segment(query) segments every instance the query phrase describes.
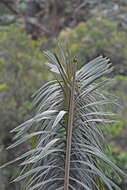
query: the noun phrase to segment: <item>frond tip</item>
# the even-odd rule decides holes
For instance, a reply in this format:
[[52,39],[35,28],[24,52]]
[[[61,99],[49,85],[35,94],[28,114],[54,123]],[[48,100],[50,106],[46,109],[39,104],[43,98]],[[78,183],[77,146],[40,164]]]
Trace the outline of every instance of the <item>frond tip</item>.
[[[15,139],[20,138],[8,148],[12,148],[26,141],[31,139],[33,145],[32,148],[16,159],[18,160],[23,159],[22,164],[24,167],[20,174],[13,182],[24,180],[22,187],[23,190],[53,190],[98,190],[104,190],[105,185],[111,190],[115,189],[120,190],[119,186],[112,181],[105,170],[111,169],[114,176],[117,172],[121,175],[125,175],[116,165],[109,160],[105,154],[105,149],[107,148],[103,134],[103,127],[107,128],[109,122],[114,122],[113,118],[109,118],[110,114],[113,117],[111,110],[117,106],[117,102],[112,95],[109,95],[103,87],[111,81],[110,79],[96,83],[96,80],[112,71],[111,65],[108,59],[101,56],[94,59],[77,71],[77,57],[71,58],[69,53],[65,52],[59,45],[58,55],[48,51],[44,53],[48,60],[47,64],[55,75],[56,79],[47,83],[38,90],[34,95],[34,104],[37,106],[38,110],[34,117],[12,130],[12,132],[17,132]],[[28,132],[32,130],[32,134]]]

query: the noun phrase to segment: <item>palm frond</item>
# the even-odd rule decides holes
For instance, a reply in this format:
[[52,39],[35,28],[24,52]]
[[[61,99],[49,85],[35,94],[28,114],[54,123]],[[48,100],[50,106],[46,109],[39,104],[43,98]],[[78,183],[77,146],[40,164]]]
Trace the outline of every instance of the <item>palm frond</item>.
[[[121,175],[125,175],[116,165],[109,160],[105,154],[105,148],[107,148],[103,134],[102,127],[107,128],[109,123],[115,121],[108,116],[113,116],[112,112],[106,111],[118,105],[117,100],[114,100],[114,96],[108,94],[103,87],[110,82],[110,79],[96,83],[96,80],[112,71],[111,65],[108,59],[101,56],[91,61],[87,64],[83,66],[80,70],[76,71],[76,61],[71,61],[71,58],[68,59],[69,55],[59,46],[59,55],[49,52],[43,52],[49,61],[47,64],[51,69],[51,71],[55,73],[56,79],[47,83],[42,87],[33,95],[34,99],[34,105],[37,106],[38,110],[35,116],[12,130],[12,132],[18,132],[15,136],[16,142],[8,148],[12,148],[30,139],[32,140],[34,145],[31,149],[16,159],[19,160],[23,159],[21,165],[24,166],[21,172],[14,182],[24,180],[22,187],[23,190],[30,190],[39,189],[48,190],[52,189],[59,190],[104,190],[104,184],[111,190],[115,189],[120,190],[120,189],[104,172],[103,168],[111,168],[114,175],[116,171]],[[34,132],[29,134],[29,130]]]

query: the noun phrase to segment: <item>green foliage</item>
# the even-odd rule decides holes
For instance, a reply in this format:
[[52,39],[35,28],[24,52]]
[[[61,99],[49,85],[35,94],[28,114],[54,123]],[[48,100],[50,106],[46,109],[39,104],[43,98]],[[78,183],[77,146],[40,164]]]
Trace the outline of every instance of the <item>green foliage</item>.
[[119,166],[120,167],[127,171],[127,152],[121,152],[123,153],[118,153],[117,159],[119,160],[117,162]]
[[[126,151],[122,151],[122,153],[117,146],[113,143],[110,143],[110,146],[112,150],[110,154],[108,153],[109,156],[111,161],[118,165],[120,168],[126,172],[127,172],[127,152]],[[111,170],[110,173],[112,173]],[[119,182],[121,182],[120,179]]]
[[110,57],[115,69],[114,72],[115,73],[123,74],[127,72],[127,34],[124,32],[118,31],[117,25],[114,23],[105,18],[105,17],[101,15],[97,16],[95,15],[85,23],[79,23],[79,25],[74,29],[72,29],[68,28],[61,32],[59,36],[60,40],[68,42],[69,40],[72,45],[72,50],[73,54],[75,54],[79,55],[81,63],[85,63],[89,60],[101,54],[102,55]]
[[[31,107],[31,103],[29,102],[31,94],[33,93],[36,88],[40,86],[43,81],[48,78],[47,74],[46,76],[47,70],[43,64],[44,60],[45,61],[40,50],[40,43],[42,43],[42,41],[35,42],[31,40],[30,36],[26,36],[26,34],[22,31],[20,31],[20,28],[17,28],[13,25],[10,27],[5,31],[0,31],[0,79],[1,83],[0,88],[1,92],[0,111],[1,115],[4,111],[4,114],[11,111],[11,115],[16,112],[17,114],[17,122],[20,122],[20,119],[18,119],[18,114],[20,118],[20,111],[25,113],[23,114],[25,114],[29,111]],[[10,128],[9,120],[11,120],[11,118],[9,118],[7,124]],[[1,118],[1,122],[0,126],[3,126],[2,120]],[[4,122],[4,126],[6,129],[6,125]],[[13,126],[12,122],[10,126]],[[8,115],[9,117],[9,112]],[[14,118],[13,121],[15,120]]]
[[111,124],[109,130],[110,130],[109,137],[109,138],[113,138],[120,134],[120,133],[123,129],[124,125],[124,122],[123,121],[119,121],[119,122],[114,123],[116,124]]
[[[117,118],[118,122],[109,126],[109,133],[108,135],[105,133],[107,136],[108,141],[111,143],[112,154],[109,154],[110,159],[126,172],[127,170],[127,164],[126,166],[127,160],[126,148],[127,146],[127,132],[126,134],[127,128],[127,111],[126,113],[127,107],[127,77],[125,76],[124,76],[119,75],[115,76],[115,83],[109,88],[110,92],[115,94],[115,95],[119,97],[119,101],[121,106],[121,109]],[[117,180],[119,183],[123,183],[125,182],[121,181],[117,178]],[[110,170],[110,172],[112,176],[112,172]]]
[[[0,162],[2,163],[9,160],[14,158],[12,157],[19,151],[13,152],[11,150],[11,158],[10,153],[5,151],[5,147],[6,147],[10,144],[12,136],[9,132],[11,128],[12,129],[31,115],[34,111],[34,109],[32,110],[31,96],[34,91],[43,84],[46,79],[48,79],[47,70],[44,65],[45,60],[40,51],[40,45],[45,39],[35,42],[31,38],[31,37],[26,35],[22,28],[17,28],[13,25],[9,27],[4,30],[0,31],[0,140],[0,144],[3,148],[0,153]],[[9,168],[11,169],[4,170],[9,174],[5,175],[0,169],[0,178],[3,182],[3,186],[0,186],[2,190],[8,189],[8,185],[7,185],[11,175],[14,175],[15,172],[13,168]],[[20,147],[20,152],[24,151],[28,146],[24,147]],[[13,185],[9,185],[9,189],[15,189]],[[6,155],[6,158],[2,159],[2,155]]]
[[6,83],[2,83],[4,84],[0,84],[0,91],[4,90],[6,87],[7,89],[7,87]]

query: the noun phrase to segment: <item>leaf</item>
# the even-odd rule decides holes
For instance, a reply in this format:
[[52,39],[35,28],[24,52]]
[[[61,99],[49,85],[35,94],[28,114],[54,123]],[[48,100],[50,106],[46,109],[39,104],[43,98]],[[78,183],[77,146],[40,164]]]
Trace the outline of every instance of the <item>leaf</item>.
[[16,142],[8,147],[7,149],[9,149],[13,148],[22,143],[34,136],[39,135],[43,133],[43,131],[40,131],[32,133],[30,135],[26,135],[26,136],[20,139]]
[[59,122],[67,112],[65,111],[60,111],[55,120],[52,127],[54,128]]
[[54,65],[48,62],[46,62],[46,65],[50,67],[52,72],[54,72],[58,74],[60,74],[60,73],[56,65]]

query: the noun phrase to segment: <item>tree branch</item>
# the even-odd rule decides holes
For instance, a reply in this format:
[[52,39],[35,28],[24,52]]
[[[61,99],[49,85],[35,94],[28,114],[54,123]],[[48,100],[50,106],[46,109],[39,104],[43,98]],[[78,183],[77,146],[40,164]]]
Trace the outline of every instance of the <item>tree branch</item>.
[[19,14],[19,13],[18,9],[14,8],[12,5],[12,3],[15,3],[9,0],[1,0],[0,4],[1,3],[5,5],[6,8],[7,6],[8,10],[10,10],[12,14],[17,14],[15,15]]

